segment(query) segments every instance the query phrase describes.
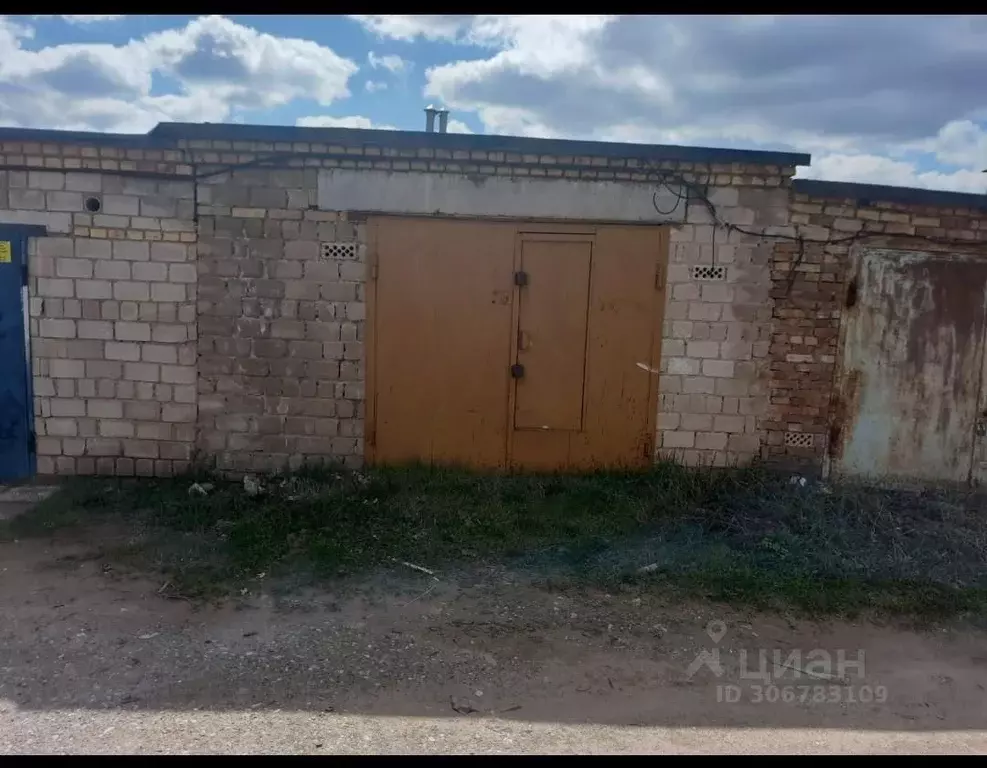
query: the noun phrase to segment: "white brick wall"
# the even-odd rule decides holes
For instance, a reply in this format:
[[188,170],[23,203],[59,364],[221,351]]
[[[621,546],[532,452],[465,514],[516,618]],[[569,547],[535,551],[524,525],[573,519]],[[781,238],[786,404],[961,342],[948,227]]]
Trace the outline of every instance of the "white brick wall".
[[[771,330],[771,241],[714,227],[705,208],[692,206],[686,224],[673,228],[669,255],[668,286],[663,337],[657,443],[659,455],[692,464],[723,465],[745,463],[759,455],[763,433],[761,419],[767,411],[768,397],[765,381]],[[786,189],[714,187],[709,194],[722,220],[757,230],[767,225],[779,227],[788,223],[788,194]],[[695,280],[689,268],[695,265],[723,265],[727,267],[724,282]]]
[[[29,254],[30,324],[39,473],[169,474],[187,467],[195,440],[196,400],[196,256],[192,182],[161,182],[100,173],[40,171],[6,173],[7,195],[0,199],[0,222],[47,225],[49,237],[32,239]],[[100,199],[103,208],[96,214],[85,211],[84,200],[92,195]]]
[[[364,265],[358,261],[321,262],[319,241],[363,241],[345,214],[314,210],[316,169],[244,170],[233,180],[212,177],[199,188],[200,215],[211,233],[197,240],[192,182],[70,170],[0,171],[0,222],[46,225],[51,236],[31,242],[30,315],[40,471],[66,473],[166,474],[186,466],[196,443],[212,453],[254,451],[260,456],[345,455],[357,464],[362,451],[363,366],[361,329],[366,313],[362,290]],[[691,464],[745,462],[759,454],[768,399],[765,382],[771,328],[770,261],[772,242],[715,228],[705,206],[691,205],[684,224],[672,226],[663,335],[657,450]],[[753,229],[792,233],[783,170],[731,169],[719,168],[709,195],[722,219]],[[261,374],[283,379],[284,398],[301,398],[326,410],[300,416],[261,412],[236,381]],[[242,295],[230,295],[227,283],[254,291],[254,302],[280,302],[282,315],[271,319],[271,338],[256,338],[256,355],[238,347],[257,317],[243,315]],[[125,150],[78,148],[64,158],[65,168],[97,167],[136,170]],[[336,319],[324,325],[300,317],[302,303],[331,302]],[[725,281],[695,280],[690,268],[701,264],[725,267]],[[297,359],[315,367],[311,387],[298,392]],[[45,165],[41,149],[24,147],[24,163]],[[196,425],[200,394],[207,427],[197,442]],[[208,342],[202,360],[197,360],[198,324]],[[628,166],[617,178],[651,183]],[[84,211],[85,198],[99,196],[101,211]],[[326,428],[314,435],[307,433],[314,417]],[[180,163],[179,153],[158,152],[158,158]],[[229,411],[229,401],[242,399],[243,413]],[[407,161],[379,159],[398,171]],[[242,250],[221,249],[229,238]],[[244,242],[257,251],[244,259]]]

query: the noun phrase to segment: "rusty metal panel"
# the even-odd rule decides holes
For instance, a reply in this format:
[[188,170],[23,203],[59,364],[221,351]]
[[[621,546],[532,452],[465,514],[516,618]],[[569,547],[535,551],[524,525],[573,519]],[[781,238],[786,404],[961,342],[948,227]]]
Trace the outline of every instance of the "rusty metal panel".
[[837,474],[866,477],[968,482],[970,476],[982,376],[987,298],[987,264],[952,254],[884,249],[863,249],[855,254],[856,265],[847,291],[842,348],[842,366],[830,442],[831,459]]
[[984,385],[987,380],[987,349],[982,359],[982,368],[977,409],[977,417],[974,428],[974,446],[971,473],[971,482],[976,485],[982,485],[987,484],[987,393],[987,389]]

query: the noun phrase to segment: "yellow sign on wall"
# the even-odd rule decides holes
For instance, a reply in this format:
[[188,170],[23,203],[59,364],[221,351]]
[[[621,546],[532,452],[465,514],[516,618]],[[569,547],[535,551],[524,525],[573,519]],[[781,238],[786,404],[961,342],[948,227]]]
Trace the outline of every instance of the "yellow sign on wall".
[[0,263],[10,263],[12,260],[12,249],[10,241],[0,241]]

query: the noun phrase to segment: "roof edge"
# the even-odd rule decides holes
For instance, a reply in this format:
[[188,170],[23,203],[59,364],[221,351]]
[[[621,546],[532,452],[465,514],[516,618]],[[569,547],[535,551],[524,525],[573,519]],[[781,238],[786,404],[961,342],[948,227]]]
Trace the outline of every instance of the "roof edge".
[[25,142],[74,143],[101,146],[118,146],[130,148],[157,147],[162,145],[160,140],[153,137],[151,133],[140,134],[107,133],[91,131],[72,131],[52,129],[5,127],[0,126],[0,141]]
[[792,190],[797,193],[820,197],[844,199],[853,199],[857,201],[876,201],[936,207],[957,207],[987,210],[987,194],[978,194],[885,185],[878,185],[795,178],[792,182]]
[[354,143],[378,143],[400,148],[452,149],[513,152],[523,154],[579,155],[626,158],[643,157],[690,162],[712,162],[784,165],[809,165],[810,158],[808,154],[734,149],[537,138],[497,135],[349,128],[177,123],[161,123],[148,134],[192,140],[240,140],[269,142],[294,141],[347,144]]
[[361,145],[378,145],[396,148],[495,151],[527,154],[649,159],[686,162],[791,166],[810,165],[809,154],[756,150],[535,138],[495,135],[329,127],[309,127],[176,122],[159,124],[146,134],[121,134],[24,128],[0,128],[0,140],[81,143],[105,146],[148,147],[174,147],[181,141],[209,140],[252,141],[269,143],[292,142],[335,144],[346,146]]

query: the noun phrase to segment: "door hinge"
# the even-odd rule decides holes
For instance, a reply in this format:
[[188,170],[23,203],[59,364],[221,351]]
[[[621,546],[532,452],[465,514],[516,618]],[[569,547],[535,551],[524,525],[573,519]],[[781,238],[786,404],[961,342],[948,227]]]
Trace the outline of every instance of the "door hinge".
[[514,274],[514,284],[518,286],[524,286],[528,284],[528,274],[524,271],[516,271]]
[[22,285],[26,287],[29,283],[29,271],[27,263],[21,265],[21,271]]
[[366,437],[366,441],[368,446],[373,448],[376,444],[376,429],[377,428],[373,427],[368,430]]
[[642,440],[641,447],[643,459],[649,460],[653,458],[653,444],[654,440],[651,435],[645,435]]
[[663,265],[658,265],[656,269],[655,278],[655,288],[661,290],[665,285],[665,271]]
[[35,455],[37,451],[37,447],[36,436],[33,430],[28,436],[28,449],[30,454]]
[[378,278],[379,272],[379,268],[377,262],[371,264],[370,269],[370,279],[375,282]]

